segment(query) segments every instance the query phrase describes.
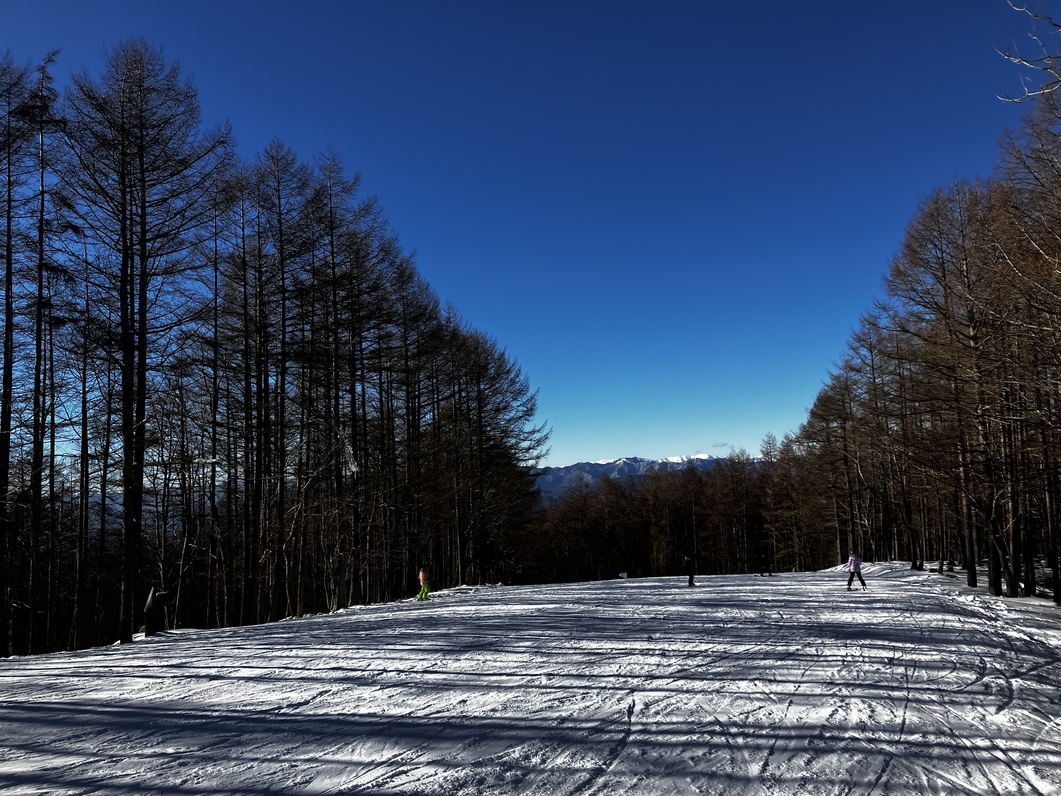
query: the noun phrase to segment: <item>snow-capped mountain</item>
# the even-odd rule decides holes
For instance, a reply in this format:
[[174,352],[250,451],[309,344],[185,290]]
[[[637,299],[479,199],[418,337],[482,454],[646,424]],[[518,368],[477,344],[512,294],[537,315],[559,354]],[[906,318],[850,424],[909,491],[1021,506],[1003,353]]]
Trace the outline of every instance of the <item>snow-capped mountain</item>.
[[570,487],[582,481],[592,484],[606,476],[619,480],[630,478],[636,480],[661,469],[679,469],[691,465],[700,470],[708,470],[726,459],[704,454],[690,456],[677,456],[655,459],[632,457],[592,462],[585,462],[559,467],[543,467],[537,473],[537,484],[540,489],[543,503],[552,503],[562,498]]

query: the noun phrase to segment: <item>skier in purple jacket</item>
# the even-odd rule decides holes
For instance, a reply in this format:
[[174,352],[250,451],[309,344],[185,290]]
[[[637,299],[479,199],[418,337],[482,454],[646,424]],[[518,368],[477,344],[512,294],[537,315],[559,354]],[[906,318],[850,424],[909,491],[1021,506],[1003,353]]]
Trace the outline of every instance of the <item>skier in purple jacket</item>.
[[861,559],[854,550],[852,550],[847,564],[849,575],[847,586],[847,590],[852,590],[852,584],[856,574],[864,590],[868,589],[861,573]]

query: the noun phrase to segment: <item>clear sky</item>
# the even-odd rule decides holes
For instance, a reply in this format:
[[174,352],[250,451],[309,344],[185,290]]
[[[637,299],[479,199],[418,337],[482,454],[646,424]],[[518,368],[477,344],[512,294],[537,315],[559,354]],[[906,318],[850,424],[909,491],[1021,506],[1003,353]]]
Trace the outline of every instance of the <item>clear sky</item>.
[[880,292],[881,279],[921,198],[958,177],[991,176],[1004,128],[1017,126],[1024,109],[996,98],[1020,92],[1018,70],[995,53],[995,45],[1029,47],[1030,22],[1001,0],[397,0],[0,0],[0,44],[18,63],[37,62],[50,50],[61,50],[54,72],[61,86],[73,71],[100,74],[105,51],[126,38],[143,37],[196,78],[205,122],[230,120],[247,159],[277,137],[308,161],[325,149],[335,150],[379,202],[427,281],[475,327],[497,338],[539,391],[539,419],[553,428],[548,465],[639,455],[652,458],[743,449],[755,454],[768,431],[779,438],[797,429],[860,318]]

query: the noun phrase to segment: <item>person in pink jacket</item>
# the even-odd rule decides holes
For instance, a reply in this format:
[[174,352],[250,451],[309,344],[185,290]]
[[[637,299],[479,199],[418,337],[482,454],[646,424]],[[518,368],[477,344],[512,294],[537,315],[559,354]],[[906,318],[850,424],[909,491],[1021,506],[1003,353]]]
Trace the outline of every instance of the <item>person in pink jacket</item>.
[[861,573],[861,560],[856,551],[852,550],[847,564],[847,568],[849,572],[849,576],[847,586],[847,590],[852,590],[852,584],[856,574],[862,586],[863,590],[867,589],[866,583]]

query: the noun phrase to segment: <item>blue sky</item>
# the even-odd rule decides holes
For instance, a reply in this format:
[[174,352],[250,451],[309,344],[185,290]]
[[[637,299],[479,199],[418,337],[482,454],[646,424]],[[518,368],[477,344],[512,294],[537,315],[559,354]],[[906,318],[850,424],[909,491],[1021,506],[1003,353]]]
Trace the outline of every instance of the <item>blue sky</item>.
[[427,281],[475,327],[494,336],[520,364],[539,394],[539,417],[553,429],[547,465],[632,456],[656,457],[758,450],[764,435],[795,432],[865,309],[879,296],[881,278],[919,201],[938,185],[993,173],[1002,131],[1017,126],[1024,109],[996,98],[1019,92],[1018,70],[995,53],[994,45],[1030,48],[1028,20],[1001,0],[715,1],[607,0],[232,0],[151,2],[120,0],[0,0],[0,44],[21,64],[61,49],[54,73],[61,84],[75,70],[100,74],[104,51],[127,38],[144,37],[196,78],[205,122],[230,121],[246,158],[277,137],[307,161],[330,147],[379,201]]

